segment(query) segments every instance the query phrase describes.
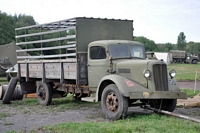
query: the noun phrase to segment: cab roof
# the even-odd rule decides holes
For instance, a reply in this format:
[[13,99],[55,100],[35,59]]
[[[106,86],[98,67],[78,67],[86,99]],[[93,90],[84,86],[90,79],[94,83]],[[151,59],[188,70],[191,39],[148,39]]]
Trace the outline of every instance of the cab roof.
[[124,40],[100,40],[92,42],[88,45],[88,47],[95,46],[97,44],[103,45],[107,46],[117,44],[127,44],[134,45],[138,45],[145,46],[141,43],[136,41]]

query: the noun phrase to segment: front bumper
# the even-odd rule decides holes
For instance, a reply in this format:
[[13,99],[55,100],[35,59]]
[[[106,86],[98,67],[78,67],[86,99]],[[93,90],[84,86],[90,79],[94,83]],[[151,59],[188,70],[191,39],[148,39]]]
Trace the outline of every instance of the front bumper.
[[129,93],[130,97],[130,99],[187,99],[187,94],[182,92],[177,92],[163,91],[159,91],[151,92],[148,91],[144,92],[131,92]]

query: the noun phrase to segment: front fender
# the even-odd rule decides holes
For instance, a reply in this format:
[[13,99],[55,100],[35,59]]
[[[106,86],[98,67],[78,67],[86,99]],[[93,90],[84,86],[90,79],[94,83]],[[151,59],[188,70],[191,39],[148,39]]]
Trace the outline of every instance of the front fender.
[[118,88],[121,94],[122,95],[126,97],[129,97],[130,96],[130,92],[139,92],[148,91],[148,89],[133,81],[118,75],[108,75],[104,77],[103,77],[99,83],[98,88],[97,86],[96,101],[99,101],[99,96],[98,98],[101,88],[102,90],[101,86],[104,82],[108,81],[112,81]]

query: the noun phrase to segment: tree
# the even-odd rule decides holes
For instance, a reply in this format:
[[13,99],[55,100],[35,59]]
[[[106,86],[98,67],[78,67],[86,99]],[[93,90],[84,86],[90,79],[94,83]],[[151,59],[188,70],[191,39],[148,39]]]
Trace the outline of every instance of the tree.
[[29,15],[21,14],[20,13],[17,17],[16,13],[13,17],[14,21],[15,19],[16,28],[21,27],[30,26],[31,25],[35,25],[36,23],[33,17]]
[[147,37],[140,36],[138,37],[134,37],[134,40],[140,42],[144,44],[146,51],[157,51],[157,46],[154,41],[146,38]]
[[186,35],[185,37],[184,32],[180,32],[179,37],[178,35],[177,45],[179,50],[186,50],[186,39],[185,41]]
[[186,46],[186,51],[190,53],[198,53],[200,50],[200,43],[196,43],[191,41],[187,43]]
[[14,19],[13,21],[12,16],[0,11],[0,45],[6,44],[11,42],[15,40],[15,31],[14,33],[15,26]]
[[26,26],[35,25],[36,23],[33,17],[28,15],[23,14],[22,16],[22,14],[18,15],[15,14],[14,16],[8,15],[7,13],[3,12],[0,11],[0,45],[6,44],[11,42],[14,41],[15,41],[15,28],[22,27]]

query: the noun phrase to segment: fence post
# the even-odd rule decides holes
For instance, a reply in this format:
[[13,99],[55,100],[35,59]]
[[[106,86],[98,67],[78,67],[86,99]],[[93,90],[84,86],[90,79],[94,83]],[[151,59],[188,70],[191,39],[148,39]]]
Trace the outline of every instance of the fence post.
[[198,70],[196,70],[195,81],[194,89],[194,93],[195,95],[196,86],[196,82]]

